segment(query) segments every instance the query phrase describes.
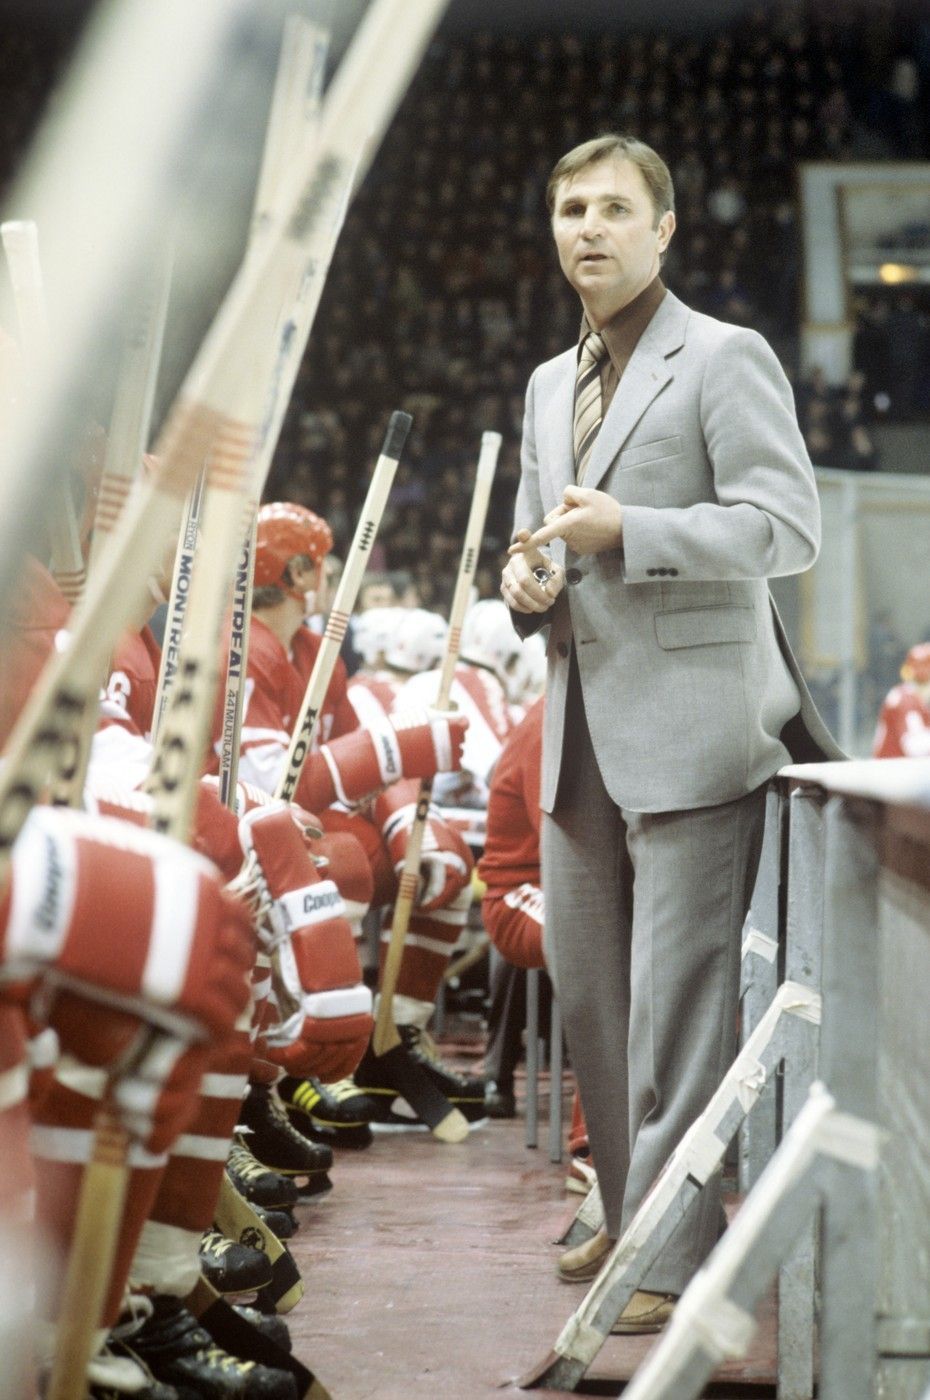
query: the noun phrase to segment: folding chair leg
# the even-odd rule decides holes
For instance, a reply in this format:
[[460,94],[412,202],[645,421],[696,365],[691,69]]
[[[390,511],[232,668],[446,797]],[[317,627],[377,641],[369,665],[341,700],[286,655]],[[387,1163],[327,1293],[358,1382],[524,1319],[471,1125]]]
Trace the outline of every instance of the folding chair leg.
[[526,1093],[525,1144],[527,1148],[536,1148],[538,1144],[539,1088],[539,996],[540,978],[539,969],[527,970],[526,987],[527,1016],[526,1023]]
[[550,1093],[549,1116],[549,1159],[554,1163],[560,1163],[563,1155],[562,1138],[563,1121],[562,1104],[563,1048],[561,1016],[557,1000],[554,993],[551,1000],[550,1023]]

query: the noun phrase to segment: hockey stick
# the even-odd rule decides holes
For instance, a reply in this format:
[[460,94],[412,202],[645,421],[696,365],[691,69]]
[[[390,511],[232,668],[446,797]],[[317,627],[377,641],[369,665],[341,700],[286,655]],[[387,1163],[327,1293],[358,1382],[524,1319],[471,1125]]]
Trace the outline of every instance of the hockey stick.
[[165,250],[152,282],[140,299],[139,306],[130,321],[120,366],[107,440],[104,464],[99,485],[89,555],[88,572],[98,563],[106,538],[114,531],[141,466],[142,456],[148,444],[151,428],[154,399],[163,344],[171,282],[172,251],[169,245]]
[[[140,467],[151,426],[152,410],[164,335],[171,278],[171,255],[168,249],[155,280],[130,323],[117,384],[97,498],[87,566],[89,575],[93,572],[109,535],[114,531]],[[68,761],[59,763],[52,799],[58,805],[77,806],[81,802],[98,718],[98,704],[89,702]],[[107,666],[100,675],[101,686],[107,684]]]
[[[180,505],[209,453],[218,445],[238,464],[248,455],[254,430],[228,411],[243,382],[252,384],[253,363],[247,352],[257,325],[266,325],[269,285],[290,273],[296,259],[301,267],[343,198],[339,177],[354,167],[361,146],[366,158],[385,128],[446,0],[424,0],[414,8],[400,0],[378,0],[370,7],[327,94],[318,147],[289,178],[280,216],[276,214],[260,252],[244,262],[185,380],[181,394],[155,449],[161,466],[132,498],[72,621],[69,642],[47,667],[12,736],[0,782],[0,883],[5,881],[10,848],[30,807],[34,804],[59,753],[73,741],[75,732],[114,641],[144,606],[148,576],[158,565],[164,538],[177,524]],[[230,346],[237,347],[243,363],[230,363]]]
[[[329,34],[308,23],[301,15],[289,15],[285,23],[280,58],[252,220],[252,241],[261,238],[268,225],[273,199],[292,160],[296,159],[303,144],[313,139],[318,122]],[[219,752],[219,799],[234,811],[248,660],[258,501],[256,497],[247,508],[248,519],[234,584],[229,645],[222,710],[223,720]],[[295,335],[295,352],[303,347],[305,336]],[[272,429],[271,437],[276,441],[279,429]],[[346,181],[347,196],[351,180]]]
[[377,461],[324,632],[322,643],[317,654],[291,741],[285,766],[274,796],[290,803],[293,799],[351,615],[402,450],[412,422],[410,414],[395,410],[391,416],[380,455]]
[[[232,105],[216,102],[221,82],[232,88],[230,72],[256,74],[256,49],[243,43],[271,25],[247,0],[204,0],[192,9],[188,0],[118,0],[96,7],[69,70],[7,199],[10,213],[32,217],[41,231],[44,277],[54,292],[54,326],[38,396],[11,416],[0,483],[0,604],[14,591],[31,531],[57,493],[58,468],[71,450],[78,407],[115,369],[125,297],[153,256],[151,231],[163,224],[167,206],[200,212],[216,201],[193,185],[189,155],[203,149],[220,155],[227,127],[223,119]],[[183,293],[196,299],[203,276],[201,258],[230,247],[224,228],[216,229],[200,217],[184,217],[182,242],[190,254]],[[260,94],[255,83],[236,99],[243,123],[259,108]],[[236,190],[240,170],[230,171],[230,190]]]
[[[48,324],[36,223],[31,220],[8,220],[0,225],[0,233],[7,261],[20,330],[21,346],[29,385],[32,389],[40,378],[48,353]],[[70,482],[66,477],[49,520],[51,547],[51,570],[65,597],[72,602],[80,596],[86,576]]]
[[[379,1008],[373,1042],[374,1053],[380,1058],[398,1057],[403,1047],[393,1016],[393,998],[398,979],[408,927],[417,896],[422,847],[432,790],[432,780],[422,780],[413,824],[408,837],[404,865],[395,906],[388,949],[381,981]],[[461,642],[461,630],[476,569],[495,469],[502,440],[497,432],[483,432],[474,489],[451,610],[448,636],[436,704],[438,709],[447,709]]]

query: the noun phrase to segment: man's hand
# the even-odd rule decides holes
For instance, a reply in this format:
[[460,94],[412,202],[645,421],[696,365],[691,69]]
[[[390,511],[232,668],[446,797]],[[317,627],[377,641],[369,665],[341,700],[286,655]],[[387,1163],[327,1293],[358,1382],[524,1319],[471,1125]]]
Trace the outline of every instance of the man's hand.
[[[546,555],[530,544],[537,536],[531,536],[528,530],[518,531],[517,542],[510,548],[511,559],[502,572],[501,595],[506,604],[516,611],[524,613],[544,613],[549,609],[564,586],[564,572]],[[544,570],[549,576],[546,581],[534,575],[534,570]]]
[[[543,526],[532,535],[522,532],[509,551],[513,560],[522,556],[526,558],[539,554],[540,547],[556,538],[561,538],[577,555],[596,554],[619,546],[622,542],[622,507],[609,493],[569,484],[564,490],[562,503],[546,515]],[[534,612],[540,609],[523,609]]]

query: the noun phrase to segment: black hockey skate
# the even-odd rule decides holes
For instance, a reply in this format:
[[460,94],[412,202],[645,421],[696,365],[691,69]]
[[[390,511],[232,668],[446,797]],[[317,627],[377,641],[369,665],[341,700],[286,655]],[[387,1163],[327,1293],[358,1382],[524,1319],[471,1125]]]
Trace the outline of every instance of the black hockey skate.
[[242,1141],[234,1141],[230,1148],[226,1166],[226,1171],[236,1189],[252,1204],[267,1210],[289,1210],[298,1201],[298,1191],[293,1181],[288,1177],[271,1169],[260,1162]]
[[300,1079],[285,1076],[276,1087],[293,1123],[304,1132],[333,1146],[360,1149],[368,1147],[373,1139],[370,1124],[377,1111],[376,1106],[350,1077],[326,1086],[316,1078]]
[[221,1294],[253,1292],[264,1287],[272,1281],[272,1271],[268,1257],[264,1252],[249,1245],[232,1240],[215,1228],[210,1228],[202,1237],[199,1254],[201,1272],[216,1291]]
[[238,1359],[222,1349],[177,1298],[155,1296],[152,1315],[133,1336],[132,1349],[147,1365],[156,1379],[176,1388],[181,1400],[299,1400],[294,1376],[285,1371]]
[[252,1084],[242,1106],[240,1117],[240,1139],[257,1160],[278,1173],[295,1179],[302,1196],[321,1194],[331,1189],[332,1183],[327,1173],[333,1159],[332,1150],[328,1146],[310,1141],[292,1125],[282,1102],[273,1088],[266,1085]]

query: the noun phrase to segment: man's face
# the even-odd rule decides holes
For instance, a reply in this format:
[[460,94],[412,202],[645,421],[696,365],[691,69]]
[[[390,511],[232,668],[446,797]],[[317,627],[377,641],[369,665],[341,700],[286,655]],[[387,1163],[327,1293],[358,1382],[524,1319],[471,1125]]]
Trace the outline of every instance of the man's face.
[[655,227],[655,213],[649,190],[638,167],[626,158],[612,157],[581,170],[573,179],[561,181],[556,190],[552,226],[561,267],[568,281],[579,294],[586,308],[597,308],[599,323],[628,303],[650,283],[660,268],[660,255],[668,243],[675,226],[674,213],[666,212]]

